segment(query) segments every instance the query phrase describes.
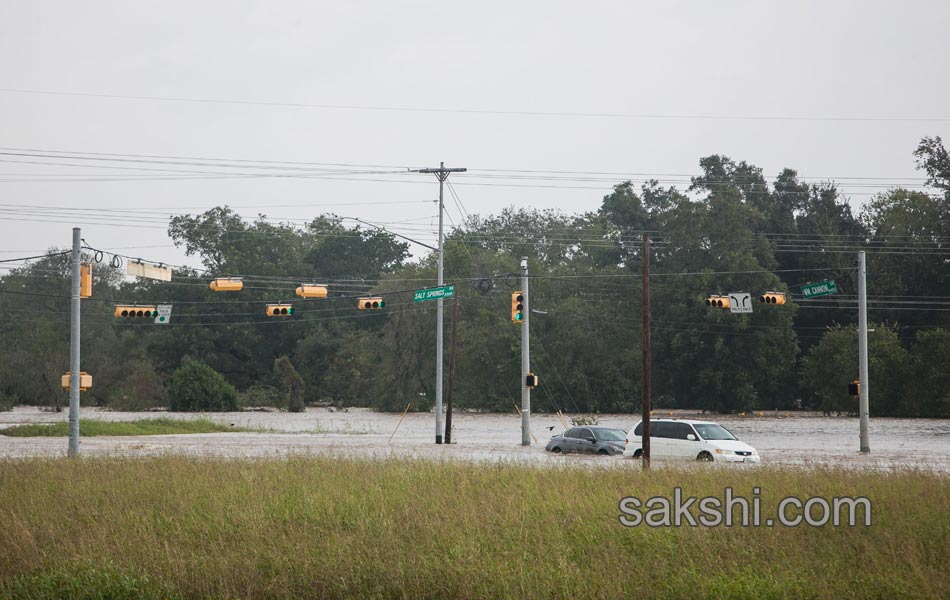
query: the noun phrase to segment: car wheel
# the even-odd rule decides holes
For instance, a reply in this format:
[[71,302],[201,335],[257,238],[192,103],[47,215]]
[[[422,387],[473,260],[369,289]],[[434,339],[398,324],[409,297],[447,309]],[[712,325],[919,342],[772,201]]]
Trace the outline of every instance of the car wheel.
[[561,448],[557,446],[556,446],[551,449],[551,451],[556,454],[558,453],[561,453]]
[[632,458],[639,459],[642,457],[642,449],[639,449],[635,451]]
[[609,453],[606,449],[602,449],[598,451],[599,456],[600,455],[604,455],[603,456],[609,455]]
[[713,462],[714,458],[710,452],[704,451],[697,456],[697,460],[703,462]]

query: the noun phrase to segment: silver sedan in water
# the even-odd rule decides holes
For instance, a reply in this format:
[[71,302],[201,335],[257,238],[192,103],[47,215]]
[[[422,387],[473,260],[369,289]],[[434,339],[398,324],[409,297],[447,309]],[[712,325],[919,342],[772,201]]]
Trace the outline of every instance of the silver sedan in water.
[[594,426],[572,427],[562,434],[554,435],[544,450],[556,453],[567,453],[572,452],[605,455],[616,455],[623,454],[626,436],[625,430],[617,428]]

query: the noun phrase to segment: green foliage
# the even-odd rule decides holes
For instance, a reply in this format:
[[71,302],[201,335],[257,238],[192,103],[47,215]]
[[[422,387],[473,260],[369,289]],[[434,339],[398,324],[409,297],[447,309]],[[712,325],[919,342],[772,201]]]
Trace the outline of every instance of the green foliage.
[[[171,457],[151,458],[20,459],[0,461],[0,501],[6,525],[0,534],[6,552],[0,552],[0,593],[12,598],[149,598],[158,589],[187,598],[473,598],[947,598],[946,551],[950,544],[946,510],[950,477],[909,468],[886,471],[851,469],[706,469],[538,468],[507,464],[465,464],[455,461],[345,459],[340,457],[240,460]],[[724,490],[761,500],[762,518],[771,518],[781,498],[869,497],[873,503],[872,526],[772,527],[622,527],[617,502],[625,496],[670,498],[677,487],[684,497],[714,497],[724,504]]]
[[571,424],[575,426],[595,426],[599,424],[599,417],[595,415],[579,415],[571,418]]
[[0,599],[30,598],[34,600],[173,600],[181,597],[173,588],[152,579],[138,568],[121,568],[110,562],[99,564],[87,559],[74,561],[50,570],[38,570],[32,573],[22,574],[0,586]]
[[208,365],[191,359],[180,367],[172,375],[169,390],[169,410],[190,412],[203,411],[234,411],[238,409],[238,398],[236,389]]
[[[209,419],[191,419],[187,420],[167,418],[157,418],[123,422],[119,421],[106,421],[89,419],[81,420],[80,430],[82,437],[111,436],[161,435],[253,431],[246,428],[236,427],[215,422]],[[0,435],[12,437],[62,437],[68,435],[68,423],[64,422],[19,425],[0,429]]]
[[[853,326],[838,326],[828,330],[817,345],[812,347],[802,363],[803,392],[809,404],[826,413],[857,414],[858,399],[848,394],[848,383],[858,379],[858,361],[857,328]],[[904,386],[907,381],[909,358],[894,329],[880,324],[869,324],[869,350],[868,354],[869,370],[872,376],[869,392],[871,414],[882,416],[895,416],[903,413],[905,409],[906,390]]]
[[282,381],[287,399],[288,412],[303,412],[305,409],[304,396],[304,381],[295,368],[289,358],[284,355],[275,360],[274,369]]
[[[461,307],[454,402],[459,409],[510,411],[520,398],[520,326],[508,321],[510,292],[520,287],[519,258],[526,255],[533,278],[530,287],[532,366],[541,379],[534,410],[579,413],[636,412],[642,393],[641,307],[644,232],[651,232],[652,387],[655,406],[726,412],[794,408],[799,402],[831,411],[853,412],[849,398],[823,390],[823,381],[855,378],[854,345],[833,328],[854,326],[857,312],[798,302],[800,284],[834,278],[842,300],[856,295],[855,254],[867,249],[873,316],[891,330],[886,336],[872,334],[871,414],[946,416],[946,384],[939,374],[944,338],[925,335],[937,329],[950,330],[950,312],[929,308],[950,294],[950,272],[946,264],[946,240],[950,238],[950,160],[939,136],[922,139],[913,156],[937,192],[891,189],[854,212],[833,184],[802,183],[794,169],[784,168],[771,180],[757,165],[720,155],[704,156],[688,190],[622,181],[588,211],[576,214],[519,207],[491,215],[471,215],[445,238],[445,279],[455,283]],[[83,330],[83,369],[94,375],[96,385],[82,396],[84,403],[136,411],[166,404],[196,410],[235,405],[228,391],[183,405],[173,377],[185,356],[204,364],[240,391],[244,404],[301,410],[309,401],[401,412],[410,401],[414,410],[430,410],[435,396],[435,303],[412,304],[407,290],[435,284],[437,260],[433,252],[410,262],[406,243],[388,232],[345,226],[343,218],[324,213],[303,227],[269,222],[264,216],[249,221],[227,206],[170,219],[168,235],[214,274],[256,276],[240,295],[241,302],[222,302],[196,271],[176,270],[176,278],[196,284],[177,286],[141,279],[127,282],[105,264],[95,267],[94,301],[82,309],[97,326]],[[58,381],[68,366],[68,330],[61,296],[68,296],[68,264],[53,254],[0,277],[0,291],[30,291],[30,319],[0,319],[0,394],[61,410],[67,398]],[[181,327],[135,326],[111,319],[111,298],[149,303],[160,297],[174,303]],[[789,293],[786,306],[757,305],[749,316],[705,307],[708,294],[769,290]],[[294,318],[276,321],[246,308],[289,297],[295,282],[324,282],[331,286],[328,299],[296,300]],[[388,307],[371,315],[353,310],[354,294],[386,294]],[[0,293],[0,313],[23,314],[25,296]]]
[[0,390],[0,411],[8,411],[12,410],[14,406],[18,405],[18,400],[17,396]]
[[260,407],[286,408],[287,402],[287,397],[276,388],[272,386],[261,384],[256,384],[239,393],[239,402],[240,406],[246,409]]

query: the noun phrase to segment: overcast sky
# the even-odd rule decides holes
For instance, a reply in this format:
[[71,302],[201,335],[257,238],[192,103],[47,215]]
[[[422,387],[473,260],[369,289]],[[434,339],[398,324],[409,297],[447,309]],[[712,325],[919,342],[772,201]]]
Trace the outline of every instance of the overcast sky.
[[[761,166],[769,179],[788,166],[807,178],[835,178],[857,207],[883,183],[920,184],[911,153],[922,136],[941,135],[950,142],[949,5],[944,2],[733,2],[333,2],[13,2],[0,2],[0,153],[0,259],[69,245],[74,224],[91,245],[156,260],[194,264],[166,235],[167,214],[230,204],[244,214],[305,221],[323,212],[372,220],[431,243],[435,240],[437,183],[433,175],[369,173],[445,165],[471,169],[449,179],[468,213],[490,214],[512,205],[580,212],[595,210],[614,182],[652,175],[669,182],[697,172],[699,158],[716,152]],[[258,177],[264,174],[296,175],[331,165],[358,172],[336,180],[319,177]],[[457,222],[461,212],[453,199],[446,201],[450,218]],[[111,161],[91,161],[89,153],[112,153]],[[130,155],[177,157],[138,162]],[[523,171],[545,171],[543,180]]]

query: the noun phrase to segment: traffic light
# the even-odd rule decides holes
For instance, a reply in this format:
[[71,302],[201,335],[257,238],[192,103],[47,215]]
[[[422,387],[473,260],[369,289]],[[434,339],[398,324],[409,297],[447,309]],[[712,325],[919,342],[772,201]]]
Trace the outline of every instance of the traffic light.
[[[80,378],[79,387],[80,391],[85,391],[92,386],[92,376],[85,372],[80,372]],[[61,376],[61,387],[65,390],[70,390],[70,373],[67,373]]]
[[525,386],[532,389],[539,385],[539,378],[535,373],[529,372],[526,376]]
[[296,296],[303,298],[326,298],[328,294],[327,286],[315,285],[302,285],[296,288]]
[[243,282],[241,279],[229,278],[217,278],[210,283],[209,286],[212,291],[219,292],[224,292],[241,291],[243,288]]
[[522,291],[516,291],[512,293],[511,300],[511,318],[512,322],[519,323],[523,322],[524,316],[524,296]]
[[290,304],[266,304],[266,314],[271,317],[278,316],[292,316],[294,312],[294,307]]
[[854,380],[848,384],[848,391],[850,396],[860,396],[860,380]]
[[157,316],[157,312],[154,306],[115,306],[114,316],[118,318],[153,318]]
[[717,308],[730,309],[730,300],[728,296],[716,295],[710,295],[706,301],[706,305],[710,307]]
[[786,295],[784,292],[768,291],[760,296],[760,302],[767,304],[775,304],[782,305],[786,303]]
[[80,289],[81,287],[80,296],[82,298],[88,298],[92,296],[92,265],[88,263],[82,263],[81,266]]
[[384,308],[385,304],[384,300],[380,297],[364,297],[358,299],[358,310],[378,310]]

